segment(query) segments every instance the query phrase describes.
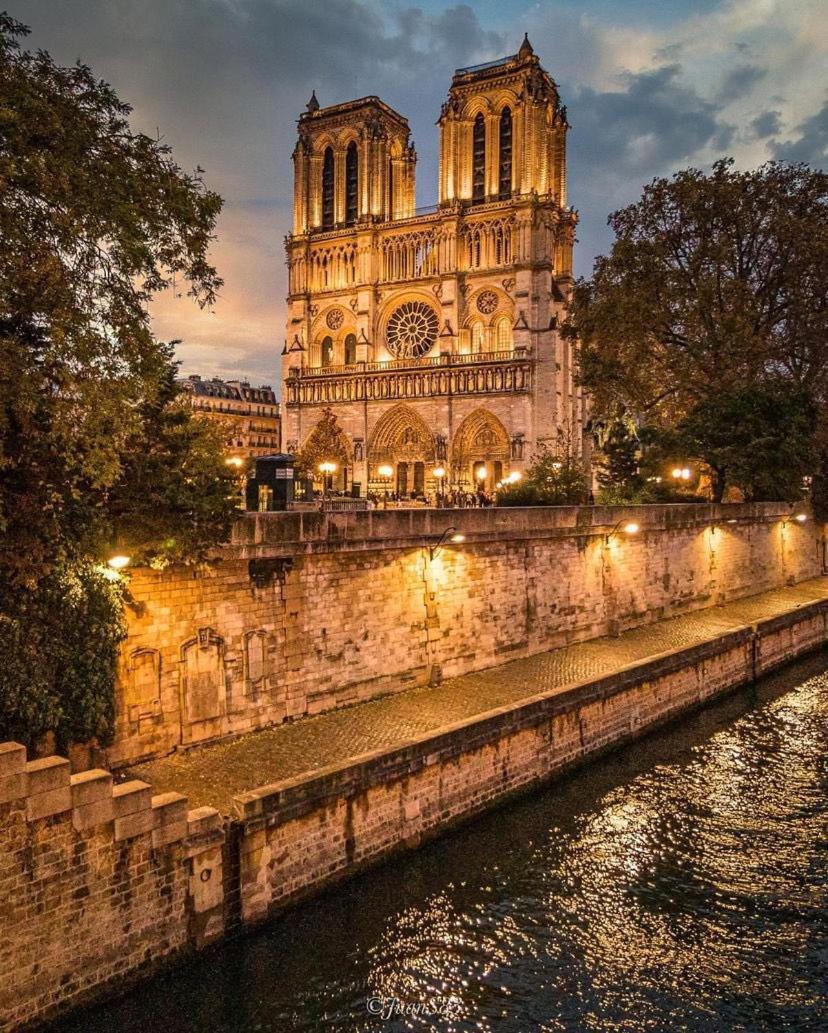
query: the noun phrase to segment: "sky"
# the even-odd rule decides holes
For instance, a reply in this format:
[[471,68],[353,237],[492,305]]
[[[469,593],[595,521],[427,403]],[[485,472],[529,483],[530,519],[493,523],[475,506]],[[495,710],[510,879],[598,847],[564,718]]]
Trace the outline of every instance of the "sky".
[[226,283],[213,311],[200,311],[190,299],[164,294],[152,306],[154,329],[161,339],[182,339],[177,351],[184,372],[278,385],[285,312],[284,236],[291,226],[292,162],[297,119],[314,88],[322,106],[375,93],[408,118],[418,153],[417,205],[436,202],[438,130],[435,123],[455,68],[515,53],[526,31],[543,65],[557,83],[572,127],[568,140],[569,201],[580,213],[575,274],[589,277],[594,258],[611,247],[607,214],[637,199],[645,182],[689,165],[705,168],[722,155],[732,155],[740,167],[753,167],[771,158],[803,160],[825,168],[828,151],[828,3],[824,0],[574,0],[479,0],[473,3],[391,0],[0,0],[0,6],[33,30],[25,46],[46,49],[62,64],[87,63],[133,107],[132,126],[168,141],[181,167],[203,167],[207,184],[225,199],[211,255]]

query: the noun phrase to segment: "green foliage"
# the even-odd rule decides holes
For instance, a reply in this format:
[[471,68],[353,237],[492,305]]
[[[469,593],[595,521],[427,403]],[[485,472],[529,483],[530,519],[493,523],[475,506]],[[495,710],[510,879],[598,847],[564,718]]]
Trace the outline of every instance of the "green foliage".
[[497,506],[528,506],[577,505],[587,501],[587,475],[583,461],[568,448],[555,449],[543,445],[533,459],[523,478],[515,484],[504,487],[497,494]]
[[[754,171],[736,171],[730,158],[717,162],[709,176],[693,168],[647,185],[640,201],[609,216],[616,237],[610,255],[596,260],[592,281],[577,283],[565,332],[580,339],[581,379],[592,395],[596,413],[610,413],[620,406],[635,414],[639,422],[672,434],[684,425],[685,459],[715,460],[728,439],[770,458],[765,440],[771,428],[786,438],[792,425],[776,419],[776,406],[744,393],[745,384],[775,392],[780,381],[812,411],[824,413],[828,392],[828,306],[824,303],[828,292],[828,175],[805,166],[771,162]],[[747,454],[741,464],[731,451],[720,461],[726,482],[742,486],[754,497],[787,497],[790,491],[785,462],[768,464],[780,481],[762,476]],[[707,435],[698,423],[702,413],[716,421],[716,430]],[[764,414],[770,424],[749,416],[750,440],[742,423],[745,412]],[[791,451],[780,438],[780,453],[790,457]]]
[[118,647],[125,634],[122,613],[123,582],[109,580],[102,571],[87,564],[75,564],[71,570],[53,570],[31,591],[22,592],[7,583],[0,588],[0,649],[4,659],[0,669],[0,738],[17,740],[31,746],[45,732],[54,730],[60,749],[71,743],[96,739],[105,746],[111,737],[114,713],[113,683],[118,659]]
[[295,462],[295,470],[298,477],[313,480],[320,480],[319,464],[323,462],[334,462],[340,467],[347,465],[349,460],[346,440],[335,415],[330,408],[325,408],[317,425],[302,449],[298,452]]
[[817,459],[814,443],[816,413],[806,388],[795,389],[783,380],[747,385],[717,394],[698,402],[673,430],[660,435],[659,447],[674,455],[689,455],[701,457],[712,471],[714,501],[721,501],[727,483],[740,489],[748,501],[795,501],[803,496],[803,480],[814,468]]
[[643,490],[645,482],[639,468],[640,444],[634,431],[624,419],[615,419],[610,425],[603,436],[603,441],[599,457],[597,478],[599,486],[603,491],[612,493],[625,501],[635,501],[635,496]]
[[227,471],[209,430],[179,406],[171,386],[176,369],[171,348],[152,335],[146,304],[161,289],[184,286],[199,305],[211,304],[221,283],[206,255],[222,200],[204,187],[199,170],[187,174],[174,163],[167,146],[129,128],[129,108],[85,66],[59,68],[45,52],[25,53],[18,43],[26,29],[0,13],[0,617],[6,658],[15,657],[5,672],[1,735],[13,727],[45,728],[51,722],[68,736],[105,735],[112,723],[113,649],[121,628],[119,593],[92,572],[116,544],[146,562],[199,561],[226,533],[229,517]]

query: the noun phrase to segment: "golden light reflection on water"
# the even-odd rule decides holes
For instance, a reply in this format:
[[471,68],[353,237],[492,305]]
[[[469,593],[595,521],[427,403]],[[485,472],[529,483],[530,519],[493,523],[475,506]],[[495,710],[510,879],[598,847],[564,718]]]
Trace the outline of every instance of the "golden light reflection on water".
[[[785,675],[759,706],[737,698],[589,767],[530,798],[510,805],[409,856],[385,865],[285,916],[260,937],[226,944],[192,971],[143,986],[138,994],[62,1026],[64,1033],[417,1033],[703,1033],[828,1030],[828,853],[826,846],[828,767],[828,676],[824,657]],[[384,1017],[369,1009],[377,1002],[421,1009]]]
[[[660,764],[608,792],[564,830],[553,822],[544,841],[526,854],[513,842],[503,844],[512,857],[486,867],[487,883],[475,887],[448,885],[402,912],[369,951],[367,981],[372,993],[406,1001],[446,994],[459,999],[459,1016],[449,1022],[406,1016],[387,1029],[500,1030],[620,1030],[740,1028],[750,1012],[755,1016],[820,1005],[808,978],[789,976],[792,963],[806,951],[816,910],[826,903],[826,871],[814,866],[825,825],[825,795],[816,768],[828,742],[828,679],[822,676],[721,729],[676,764]],[[674,1025],[659,1025],[675,1013]]]

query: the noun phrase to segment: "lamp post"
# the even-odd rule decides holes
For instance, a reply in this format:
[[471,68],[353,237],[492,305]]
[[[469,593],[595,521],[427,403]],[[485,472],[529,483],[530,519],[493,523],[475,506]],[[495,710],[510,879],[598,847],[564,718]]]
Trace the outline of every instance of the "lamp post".
[[443,481],[447,472],[444,467],[438,466],[432,471],[433,475],[437,480],[437,490],[438,506],[442,508],[443,502]]
[[329,461],[324,461],[319,464],[318,470],[323,474],[323,503],[327,497],[332,486],[332,477],[337,469],[337,464]]
[[436,543],[429,548],[429,553],[430,561],[433,562],[440,549],[448,542],[455,544],[459,544],[465,541],[465,535],[458,532],[456,527],[452,526],[445,529]]
[[387,510],[389,487],[393,474],[393,467],[388,464],[383,464],[378,467],[377,474],[385,483],[384,489],[383,508]]

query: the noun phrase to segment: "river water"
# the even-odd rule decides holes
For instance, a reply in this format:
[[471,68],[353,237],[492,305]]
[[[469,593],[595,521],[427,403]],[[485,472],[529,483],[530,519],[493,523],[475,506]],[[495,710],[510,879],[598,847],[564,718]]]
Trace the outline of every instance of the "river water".
[[251,938],[232,942],[108,1005],[82,1013],[58,1027],[65,1033],[282,1033],[439,1031],[624,1031],[718,1031],[828,1030],[828,656],[822,653],[667,730],[660,732],[380,868],[374,869],[285,915]]

